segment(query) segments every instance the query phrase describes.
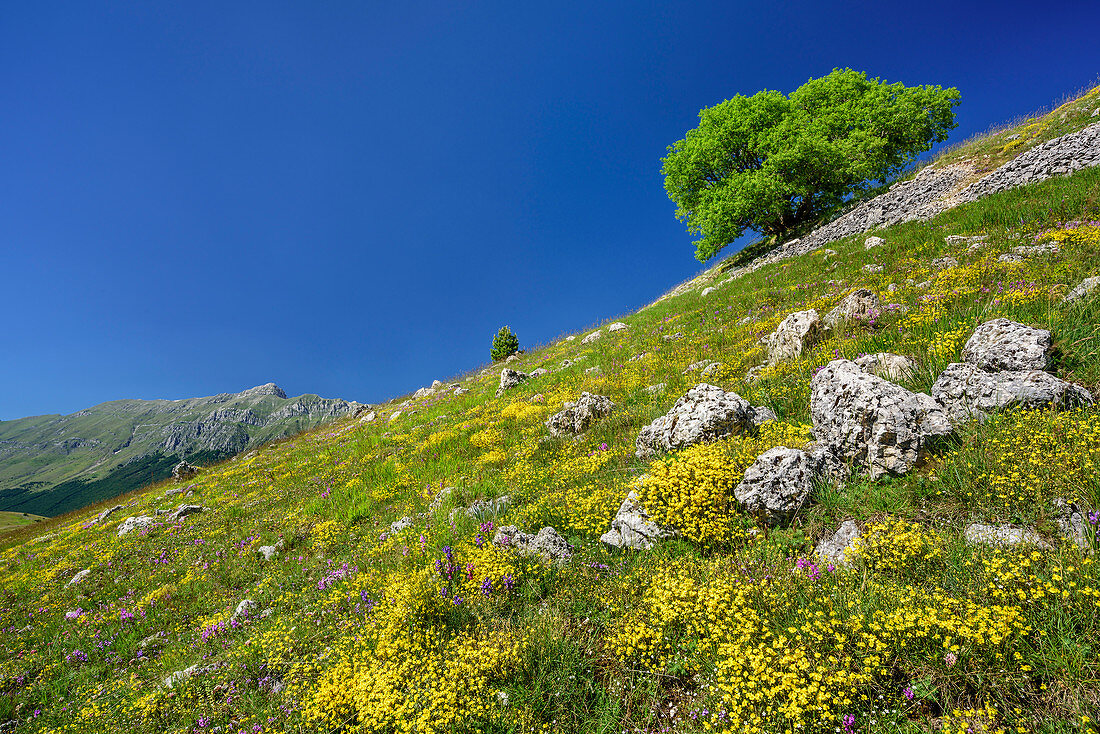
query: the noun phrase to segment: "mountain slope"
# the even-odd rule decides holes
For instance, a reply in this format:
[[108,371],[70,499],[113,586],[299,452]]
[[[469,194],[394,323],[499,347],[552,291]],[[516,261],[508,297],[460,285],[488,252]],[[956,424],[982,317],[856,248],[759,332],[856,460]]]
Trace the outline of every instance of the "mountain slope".
[[273,382],[241,392],[181,400],[121,400],[108,402],[65,416],[47,415],[0,422],[0,509],[51,515],[61,514],[166,478],[180,459],[203,463],[228,458],[252,446],[306,430],[358,409],[357,403],[306,395],[290,399]]
[[[1062,379],[1095,391],[1100,382],[1100,286],[1089,296],[1066,298],[1100,273],[1100,166],[973,201],[926,219],[879,228],[874,241],[852,233],[810,253],[767,263],[721,285],[730,272],[721,264],[622,321],[529,352],[502,366],[488,368],[216,466],[200,475],[182,508],[177,487],[156,487],[0,538],[0,716],[25,731],[248,732],[704,732],[1095,733],[1100,697],[1100,566],[1095,559],[1100,501],[1100,408],[1017,410],[866,433],[895,451],[889,472],[856,456],[836,462],[782,518],[766,515],[740,487],[761,455],[825,442],[828,411],[812,403],[828,380],[868,355],[895,353],[912,361],[887,380],[851,377],[886,394],[887,418],[919,407],[931,419],[942,410],[928,394],[952,365],[967,367],[969,338],[984,324],[1001,318],[1050,331],[1046,365],[1025,375],[1034,386]],[[779,358],[777,328],[795,313],[831,311],[865,289],[881,297],[881,307],[847,317]],[[648,456],[654,424],[701,388],[723,420],[677,420],[679,446]],[[614,548],[600,538],[630,525],[649,532],[628,492],[659,526],[648,551]],[[914,433],[939,436],[908,455]],[[1008,374],[982,371],[978,383]]]

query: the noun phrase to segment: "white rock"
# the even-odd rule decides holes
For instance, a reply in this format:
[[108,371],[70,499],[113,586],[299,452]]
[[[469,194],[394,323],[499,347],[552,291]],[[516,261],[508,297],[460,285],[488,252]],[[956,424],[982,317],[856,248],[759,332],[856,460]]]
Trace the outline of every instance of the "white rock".
[[863,355],[854,360],[861,370],[878,376],[893,382],[908,380],[915,374],[916,364],[911,358],[891,353],[874,353],[876,354]]
[[986,545],[998,547],[1010,547],[1020,545],[1031,545],[1042,548],[1051,548],[1047,543],[1031,529],[1023,528],[1007,525],[994,526],[974,523],[967,527],[964,532],[964,538],[967,543],[973,545]]
[[1045,370],[1048,366],[1053,341],[1049,331],[1034,328],[1003,318],[998,318],[984,323],[977,327],[964,346],[962,353],[963,360],[988,371],[1011,370]]
[[596,330],[586,336],[581,340],[582,344],[589,344],[594,342],[602,338],[602,330]]
[[1063,303],[1069,303],[1078,301],[1082,301],[1091,297],[1100,286],[1100,276],[1093,276],[1085,279],[1067,294],[1063,299]]
[[865,239],[864,245],[865,249],[871,249],[875,247],[879,247],[885,245],[886,243],[885,239],[875,236],[870,236]]
[[1063,409],[1092,405],[1094,400],[1087,390],[1040,370],[1001,371],[994,373],[987,372],[972,364],[952,363],[945,368],[932,387],[932,396],[944,406],[952,423],[958,425],[972,418],[982,421],[995,412],[1011,408],[1033,409],[1049,407]]
[[653,522],[640,503],[640,499],[636,491],[631,490],[621,505],[611,524],[610,530],[603,534],[600,539],[603,543],[616,547],[648,551],[656,542],[676,536],[674,530],[662,527]]
[[128,517],[121,523],[118,529],[118,537],[122,537],[135,529],[146,527],[154,523],[155,518],[147,516],[138,516],[136,517]]
[[857,524],[852,520],[845,520],[835,533],[820,540],[814,550],[815,554],[824,560],[837,566],[851,567],[852,555],[852,550],[855,540],[861,536]]
[[812,346],[822,335],[823,331],[821,321],[816,310],[812,309],[805,311],[792,313],[785,318],[771,335],[768,340],[769,364],[775,364],[780,361],[797,357]]
[[559,437],[567,434],[578,435],[588,430],[594,422],[611,414],[615,404],[606,396],[594,395],[584,391],[577,401],[564,403],[562,411],[550,416],[544,423],[552,436]]
[[702,442],[708,442],[733,434],[754,430],[755,411],[752,405],[735,393],[729,393],[716,386],[700,383],[680,398],[669,412],[642,429],[636,440],[636,457],[646,458],[660,451],[671,451]]
[[73,578],[66,584],[66,588],[80,583],[85,578],[91,573],[91,569],[85,569],[75,574]]
[[851,320],[869,321],[879,316],[882,310],[880,298],[873,292],[864,288],[857,288],[842,299],[822,320],[822,326],[827,329],[832,329],[844,322]]
[[628,325],[622,322],[615,322],[607,327],[609,332],[616,332],[628,329]]
[[734,490],[734,495],[745,511],[770,525],[778,525],[790,521],[809,499],[816,474],[811,457],[804,451],[780,446],[764,452],[745,470],[743,479]]
[[886,474],[905,474],[920,460],[935,439],[949,434],[952,428],[944,410],[934,399],[924,393],[914,393],[874,375],[865,373],[853,361],[833,360],[812,377],[810,406],[814,439],[838,457],[868,470],[872,480]]

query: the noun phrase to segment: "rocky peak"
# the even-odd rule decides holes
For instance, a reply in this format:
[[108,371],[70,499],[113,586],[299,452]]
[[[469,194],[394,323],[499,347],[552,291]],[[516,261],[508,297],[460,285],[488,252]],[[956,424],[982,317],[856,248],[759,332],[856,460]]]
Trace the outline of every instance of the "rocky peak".
[[287,395],[275,382],[270,382],[265,384],[254,387],[244,391],[239,394],[242,397],[258,397],[270,395],[283,399],[287,399]]

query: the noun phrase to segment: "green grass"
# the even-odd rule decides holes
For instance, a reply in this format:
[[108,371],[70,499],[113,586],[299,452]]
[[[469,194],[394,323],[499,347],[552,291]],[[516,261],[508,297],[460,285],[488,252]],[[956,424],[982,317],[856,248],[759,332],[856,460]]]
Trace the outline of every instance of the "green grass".
[[40,522],[48,518],[42,516],[19,512],[0,511],[0,534],[7,532]]

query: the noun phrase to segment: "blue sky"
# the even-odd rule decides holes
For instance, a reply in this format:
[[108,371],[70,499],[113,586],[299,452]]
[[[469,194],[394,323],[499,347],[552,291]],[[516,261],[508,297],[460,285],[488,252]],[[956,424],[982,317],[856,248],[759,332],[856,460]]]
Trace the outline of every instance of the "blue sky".
[[963,94],[952,142],[1049,103],[1094,81],[1100,71],[1100,5],[1094,2],[811,2],[619,3],[413,2],[398,3],[8,3],[0,14],[0,267],[4,312],[0,336],[0,419],[69,412],[109,399],[199,396],[276,381],[287,391],[377,402],[486,362],[492,334],[508,323],[527,347],[636,309],[700,270],[691,241],[663,190],[659,159],[696,121],[699,108],[766,88],[787,91],[844,65],[893,82],[957,86]]

